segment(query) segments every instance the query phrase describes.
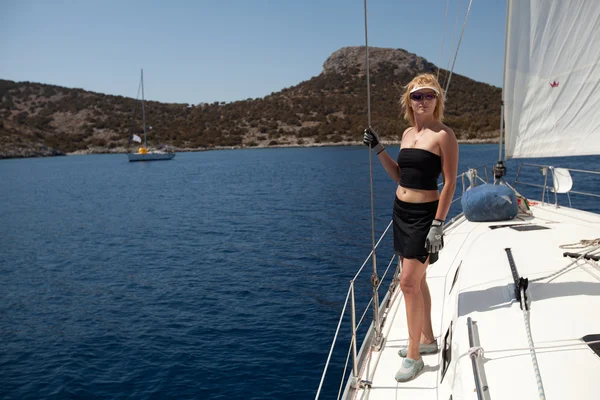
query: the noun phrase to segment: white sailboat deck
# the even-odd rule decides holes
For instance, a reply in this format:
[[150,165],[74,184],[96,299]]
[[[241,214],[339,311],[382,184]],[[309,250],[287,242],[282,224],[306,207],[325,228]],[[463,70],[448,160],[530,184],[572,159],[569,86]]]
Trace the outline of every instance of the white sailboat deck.
[[[432,298],[432,318],[434,331],[440,347],[444,347],[444,338],[452,322],[453,348],[423,357],[426,367],[415,379],[407,383],[396,383],[394,376],[402,361],[397,351],[407,343],[408,333],[402,292],[397,290],[388,310],[383,332],[386,342],[381,351],[371,353],[360,374],[361,380],[371,382],[370,387],[348,392],[348,398],[367,399],[451,399],[476,399],[467,323],[469,317],[473,320],[477,339],[483,350],[483,357],[479,363],[486,399],[538,399],[538,387],[529,348],[525,322],[519,302],[515,300],[514,282],[505,248],[510,248],[519,276],[533,280],[553,274],[573,263],[576,259],[562,256],[566,252],[578,252],[582,249],[564,249],[559,246],[600,238],[600,215],[563,207],[557,208],[553,205],[534,205],[532,217],[521,217],[507,222],[475,223],[462,217],[447,228],[445,236],[446,245],[440,256],[440,260],[428,269],[427,278]],[[529,284],[527,296],[530,307],[530,326],[544,388],[547,399],[600,399],[600,358],[580,339],[586,335],[600,334],[600,271],[598,263],[579,261],[560,275]],[[520,231],[507,226],[495,229],[490,226],[515,224],[548,228]],[[442,380],[443,353],[452,360]],[[460,266],[457,278],[453,287],[456,271]]]

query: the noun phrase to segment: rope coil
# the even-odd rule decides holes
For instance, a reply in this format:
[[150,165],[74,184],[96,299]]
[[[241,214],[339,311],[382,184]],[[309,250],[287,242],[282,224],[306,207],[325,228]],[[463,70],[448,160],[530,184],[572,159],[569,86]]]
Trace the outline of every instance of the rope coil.
[[600,246],[600,238],[596,238],[596,239],[585,240],[580,240],[580,241],[576,243],[560,245],[559,247],[565,249],[580,249],[593,246]]

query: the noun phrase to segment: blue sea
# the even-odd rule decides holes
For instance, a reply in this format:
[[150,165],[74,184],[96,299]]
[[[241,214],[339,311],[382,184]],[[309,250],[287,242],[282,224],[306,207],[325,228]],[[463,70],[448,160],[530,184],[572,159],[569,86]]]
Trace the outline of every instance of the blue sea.
[[[173,161],[130,164],[124,154],[0,160],[0,277],[0,399],[311,399],[315,396],[350,282],[371,249],[371,216],[368,149],[360,147],[225,150],[177,154]],[[390,220],[395,186],[373,157],[374,236],[379,237]],[[497,145],[460,145],[460,171],[487,163],[489,178],[498,155]],[[347,350],[346,342],[335,350],[320,398],[336,398]],[[578,157],[569,159],[527,160],[583,169],[599,169],[600,157]],[[600,177],[574,174],[574,190],[598,192]],[[573,194],[573,206],[600,213],[599,200]],[[357,285],[357,294],[368,301],[370,286],[368,273]],[[384,240],[377,259],[388,260],[392,253],[391,238]],[[538,168],[524,169],[522,179],[541,184]],[[508,162],[508,182],[513,182],[519,161]],[[524,194],[540,199],[541,189],[522,187]],[[458,214],[460,201],[455,203],[449,216]],[[395,157],[397,147],[387,148]],[[459,180],[457,194],[463,189]]]

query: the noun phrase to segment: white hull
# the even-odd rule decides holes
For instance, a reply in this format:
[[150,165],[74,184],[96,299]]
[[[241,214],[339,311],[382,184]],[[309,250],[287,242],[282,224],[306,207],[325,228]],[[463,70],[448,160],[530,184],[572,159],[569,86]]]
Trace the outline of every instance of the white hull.
[[144,154],[138,153],[129,153],[128,156],[130,162],[139,161],[149,161],[166,160],[170,160],[175,157],[175,153],[148,153]]
[[[391,301],[381,314],[387,316],[382,331],[386,342],[380,351],[372,351],[366,339],[359,357],[359,379],[373,383],[356,391],[348,381],[343,397],[349,399],[391,399],[440,400],[477,399],[472,362],[469,353],[468,317],[475,323],[475,338],[483,350],[483,359],[476,362],[482,373],[482,386],[486,388],[483,398],[500,399],[540,399],[529,346],[524,316],[514,292],[515,284],[505,249],[510,248],[519,276],[532,280],[555,273],[573,263],[574,259],[562,255],[566,252],[580,252],[582,249],[564,249],[559,246],[600,238],[600,215],[568,208],[540,204],[532,207],[533,217],[518,217],[512,221],[484,223],[471,222],[462,216],[446,228],[445,245],[437,263],[428,268],[427,277],[432,299],[432,317],[434,333],[442,350],[447,332],[452,327],[446,353],[451,359],[442,381],[443,353],[424,356],[425,368],[415,379],[407,383],[397,383],[394,378],[402,360],[397,353],[408,339],[404,299],[399,288],[391,293]],[[581,340],[585,335],[600,335],[600,268],[597,263],[580,261],[556,277],[530,283],[527,292],[530,308],[530,326],[541,377],[547,399],[600,399],[600,356]],[[508,227],[493,229],[489,226],[513,224],[546,228],[521,231]]]

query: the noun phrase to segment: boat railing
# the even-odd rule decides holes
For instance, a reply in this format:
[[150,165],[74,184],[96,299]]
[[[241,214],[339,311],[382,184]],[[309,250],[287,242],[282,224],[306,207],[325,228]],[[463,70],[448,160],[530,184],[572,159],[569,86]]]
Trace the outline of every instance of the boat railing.
[[[359,376],[359,369],[367,358],[368,352],[372,349],[376,352],[381,346],[380,338],[375,338],[377,333],[381,333],[386,321],[387,315],[386,311],[398,290],[401,264],[397,262],[394,272],[390,274],[394,261],[398,261],[397,257],[392,255],[380,279],[376,274],[371,276],[371,284],[375,287],[372,297],[361,313],[357,321],[356,297],[355,292],[356,284],[361,274],[368,270],[367,265],[377,251],[382,241],[392,226],[391,220],[373,248],[360,267],[358,271],[350,281],[349,287],[322,375],[315,399],[319,398],[329,367],[334,349],[341,331],[342,324],[348,308],[350,308],[351,330],[350,342],[338,392],[338,399],[342,396],[347,369],[351,358],[352,368],[350,377],[351,387],[355,389],[371,385],[369,381],[361,380]],[[457,182],[462,182],[462,193],[451,202],[459,201],[464,193],[469,187],[476,186],[480,183],[487,183],[488,175],[487,166],[484,164],[474,168],[470,168],[457,176]],[[382,317],[373,319],[359,350],[357,334],[371,307],[375,315],[375,307]],[[386,280],[389,281],[389,288],[380,306],[377,298],[379,290]],[[461,212],[448,222],[445,229],[452,227],[455,221],[462,217]],[[479,170],[484,172],[485,180],[480,176]],[[379,327],[373,327],[374,321],[378,321]],[[443,186],[442,182],[438,186]]]
[[[593,175],[600,175],[600,171],[594,171],[568,168],[560,168],[548,165],[525,163],[521,163],[518,168],[513,185],[516,188],[517,183],[525,186],[538,188],[542,189],[542,195],[541,200],[542,204],[546,203],[550,204],[550,197],[549,193],[554,193],[554,203],[558,207],[558,193],[567,193],[570,203],[570,193],[575,194],[600,198],[600,194],[572,190],[573,180],[571,177],[571,172]],[[519,180],[521,173],[522,167],[531,168],[538,168],[544,179],[543,185]],[[557,171],[560,171],[563,175],[559,175]],[[559,188],[560,183],[564,188]],[[550,182],[547,180],[550,176]]]
[[[362,354],[358,354],[357,333],[367,314],[373,303],[373,298],[368,302],[357,321],[357,315],[355,289],[356,284],[361,274],[367,270],[366,266],[384,238],[392,226],[391,220],[384,231],[379,238],[374,248],[368,255],[355,275],[351,280],[347,294],[338,323],[332,345],[330,349],[319,387],[315,398],[318,399],[324,382],[336,342],[341,330],[342,323],[348,307],[350,306],[351,322],[351,338],[341,383],[337,398],[340,398],[343,388],[344,379],[347,370],[350,357],[352,357],[352,377],[353,381],[357,386],[361,384],[358,378],[358,372],[359,360]],[[389,261],[382,277],[375,282],[377,291],[385,281],[395,258],[395,254]],[[379,309],[384,309],[387,305],[385,299]],[[381,325],[386,321],[382,318]]]

